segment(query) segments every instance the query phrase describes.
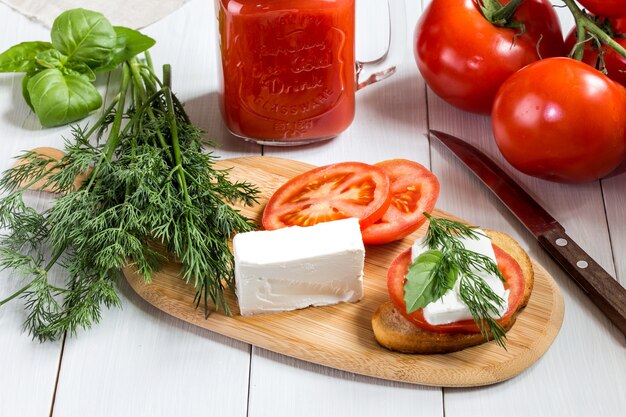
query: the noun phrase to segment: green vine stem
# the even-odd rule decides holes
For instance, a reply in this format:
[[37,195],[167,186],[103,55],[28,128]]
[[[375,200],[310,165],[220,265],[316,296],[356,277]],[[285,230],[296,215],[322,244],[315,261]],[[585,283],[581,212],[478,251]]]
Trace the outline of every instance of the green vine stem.
[[477,5],[484,17],[492,24],[499,27],[515,29],[519,29],[521,25],[512,19],[513,15],[519,7],[525,0],[511,0],[507,5],[503,6],[500,2],[500,0],[477,0]]
[[592,21],[576,4],[573,0],[563,0],[565,4],[571,12],[575,20],[577,35],[579,41],[574,50],[573,58],[580,61],[582,59],[584,52],[584,48],[582,40],[584,40],[587,32],[591,33],[599,39],[602,43],[607,45],[624,57],[626,57],[626,49],[623,47],[613,39]]
[[517,9],[525,0],[511,0],[507,5],[503,7],[492,15],[493,23],[497,24],[500,22],[505,22],[502,24],[505,24],[510,21],[510,20]]

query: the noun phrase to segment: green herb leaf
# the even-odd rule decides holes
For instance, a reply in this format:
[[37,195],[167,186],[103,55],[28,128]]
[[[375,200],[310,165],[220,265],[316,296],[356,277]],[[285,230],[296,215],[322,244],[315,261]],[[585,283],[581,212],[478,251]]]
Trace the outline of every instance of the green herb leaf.
[[120,64],[151,48],[156,42],[155,40],[135,30],[125,27],[115,26],[114,29],[117,35],[116,44],[110,61],[104,66],[96,69],[98,72],[109,71],[115,68]]
[[56,18],[51,29],[52,46],[68,57],[68,61],[85,63],[93,69],[106,64],[111,58],[114,49],[116,45],[117,35],[113,27],[107,19],[100,13],[83,9],[72,9],[63,13]]
[[42,125],[46,127],[52,127],[67,124],[83,118],[102,105],[102,98],[94,86],[82,76],[72,74],[66,75],[59,69],[47,69],[38,73],[28,81],[27,88],[32,106]]
[[114,28],[118,38],[118,46],[123,45],[125,46],[123,52],[126,59],[125,60],[129,59],[147,50],[155,45],[156,41],[152,38],[143,34],[138,31],[126,27],[116,26]]
[[458,275],[456,268],[445,268],[446,259],[444,257],[444,253],[438,250],[429,250],[419,255],[415,261],[409,268],[406,278],[404,299],[407,307],[407,313],[411,313],[442,297],[447,291],[453,287]]
[[34,74],[26,73],[28,74],[25,74],[22,80],[22,94],[25,101],[29,107],[33,110],[33,108],[28,90],[28,83]]
[[91,82],[95,81],[96,77],[95,73],[90,67],[83,63],[71,63],[63,68],[62,67],[62,72],[66,75],[75,74],[73,75],[78,75],[83,77],[87,80]]
[[35,69],[36,65],[35,58],[38,54],[51,49],[52,45],[48,42],[24,42],[10,48],[1,54],[0,55],[0,72],[29,72]]
[[65,64],[68,58],[56,49],[49,49],[39,53],[35,56],[35,60],[38,65],[44,68],[54,68],[61,69]]

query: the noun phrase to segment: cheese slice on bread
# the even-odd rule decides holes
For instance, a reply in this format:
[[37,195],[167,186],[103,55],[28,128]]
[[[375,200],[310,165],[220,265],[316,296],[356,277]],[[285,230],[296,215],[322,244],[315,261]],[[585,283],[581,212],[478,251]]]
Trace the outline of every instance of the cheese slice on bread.
[[[430,331],[419,328],[404,317],[391,302],[386,302],[377,309],[372,318],[372,326],[377,342],[387,348],[399,352],[428,354],[453,352],[486,342],[485,337],[479,333],[443,333]],[[516,241],[506,234],[496,231],[484,230],[491,239],[493,244],[497,246],[510,255],[520,265],[524,278],[524,291],[522,299],[516,310],[502,326],[507,332],[514,324],[518,315],[527,304],[532,291],[534,280],[534,274],[532,264],[527,254]]]

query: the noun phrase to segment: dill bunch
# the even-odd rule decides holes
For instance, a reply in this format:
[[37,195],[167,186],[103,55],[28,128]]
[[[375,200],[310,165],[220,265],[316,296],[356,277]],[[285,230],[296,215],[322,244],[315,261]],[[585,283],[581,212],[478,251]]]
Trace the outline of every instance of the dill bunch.
[[[233,234],[254,229],[253,222],[228,205],[237,201],[247,205],[255,203],[258,191],[250,183],[230,182],[227,171],[214,168],[216,156],[203,150],[200,139],[202,132],[191,123],[182,105],[172,93],[170,67],[165,65],[163,80],[156,77],[148,54],[144,60],[133,58],[123,63],[119,92],[98,121],[91,128],[73,126],[71,139],[65,141],[65,156],[56,161],[32,151],[19,156],[20,164],[6,171],[0,179],[0,225],[5,231],[0,241],[0,268],[14,270],[28,282],[0,305],[18,297],[23,299],[28,313],[24,329],[41,341],[57,339],[67,332],[74,334],[79,328],[88,328],[100,320],[102,307],[119,306],[120,299],[115,286],[122,267],[132,266],[148,283],[165,259],[177,259],[181,264],[180,277],[197,289],[196,306],[202,304],[207,315],[212,308],[229,311],[223,291],[233,285],[233,258],[227,243]],[[47,210],[39,213],[24,202],[26,190],[39,181],[44,181],[40,188],[54,189],[59,195]],[[65,269],[65,282],[61,288],[50,283],[47,272],[57,264]],[[74,181],[82,173],[87,179],[77,190]]]

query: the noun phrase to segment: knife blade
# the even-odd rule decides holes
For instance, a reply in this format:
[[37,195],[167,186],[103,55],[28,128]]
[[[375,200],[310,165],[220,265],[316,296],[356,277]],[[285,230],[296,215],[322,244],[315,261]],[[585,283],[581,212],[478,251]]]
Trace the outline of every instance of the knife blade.
[[520,185],[492,160],[481,151],[464,141],[451,135],[434,130],[429,130],[430,135],[437,139],[462,161],[503,203],[535,237],[541,245],[561,266],[605,315],[622,333],[626,336],[626,290],[570,237],[566,233],[564,227],[532,198]]

